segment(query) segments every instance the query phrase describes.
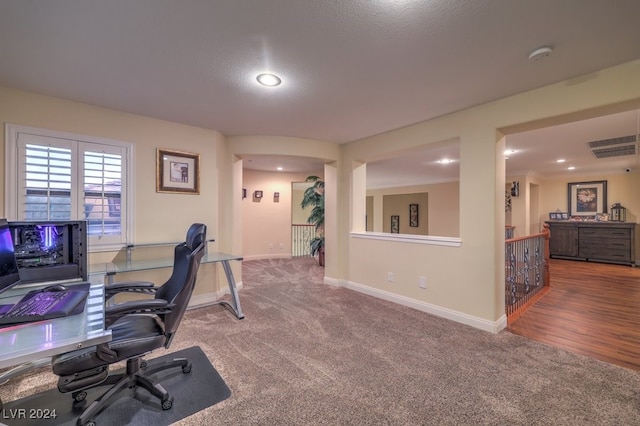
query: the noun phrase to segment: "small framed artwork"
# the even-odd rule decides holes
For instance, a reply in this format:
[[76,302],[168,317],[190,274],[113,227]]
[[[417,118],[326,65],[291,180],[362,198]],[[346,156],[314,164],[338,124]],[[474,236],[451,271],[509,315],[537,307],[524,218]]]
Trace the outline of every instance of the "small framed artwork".
[[419,225],[418,204],[410,204],[409,209],[409,223],[410,227],[418,227]]
[[600,213],[607,213],[607,180],[602,181],[580,182],[568,183],[568,204],[570,216],[594,216]]
[[263,196],[263,191],[261,190],[258,190],[254,191],[254,198],[257,199],[261,199]]
[[568,212],[562,212],[563,213],[560,213],[562,221],[563,220],[568,220],[570,217]]
[[391,218],[391,233],[399,233],[399,215],[392,215]]
[[199,154],[161,149],[157,149],[156,168],[156,191],[164,193],[199,194]]
[[555,212],[550,212],[549,215],[549,219],[552,220],[558,220],[558,217],[559,213]]
[[519,197],[519,181],[514,181],[511,183],[510,192],[512,197]]

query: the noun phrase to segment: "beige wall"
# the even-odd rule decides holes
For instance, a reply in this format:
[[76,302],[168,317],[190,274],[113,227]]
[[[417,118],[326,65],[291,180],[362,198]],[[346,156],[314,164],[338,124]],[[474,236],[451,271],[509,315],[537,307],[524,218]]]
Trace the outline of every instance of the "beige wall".
[[[543,180],[539,181],[541,198],[541,223],[549,219],[548,212],[559,210],[564,212],[568,211],[568,182],[597,181],[603,180],[607,181],[607,204],[609,213],[612,205],[618,202],[627,209],[627,222],[640,223],[640,171],[635,171],[630,173],[623,173],[583,176],[577,175],[570,178],[563,178]],[[640,238],[636,238],[636,263],[640,263]],[[638,235],[640,228],[640,224],[636,230]]]
[[[516,236],[522,236],[540,232],[545,221],[549,219],[549,212],[557,211],[568,212],[568,184],[573,182],[594,181],[607,181],[607,210],[610,211],[611,206],[617,202],[627,208],[627,221],[639,223],[640,214],[640,171],[635,170],[628,173],[623,171],[608,174],[586,175],[575,174],[568,177],[545,179],[528,176],[508,177],[506,181],[520,179],[520,196],[512,199],[512,212],[506,216],[511,217],[507,223],[515,226]],[[538,205],[536,209],[535,203],[532,199],[538,200]]]
[[[383,195],[383,232],[392,232],[391,227],[391,216],[398,216],[398,232],[406,234],[428,235],[428,213],[429,200],[428,193],[395,194]],[[417,226],[411,226],[410,209],[411,205],[417,206],[416,211],[414,215]]]
[[[505,177],[503,134],[635,108],[640,104],[640,60],[507,98],[348,144],[344,148],[343,175],[345,179],[341,187],[342,200],[350,200],[340,209],[340,216],[348,216],[351,205],[364,203],[365,191],[357,191],[362,185],[351,172],[353,162],[374,161],[391,152],[456,138],[460,140],[459,237],[461,247],[453,247],[402,241],[376,240],[344,235],[348,264],[345,276],[341,278],[354,287],[488,330],[496,331],[507,325],[504,313],[504,199]],[[418,289],[418,276],[426,276],[429,283],[427,290]],[[545,189],[541,187],[541,212],[547,209]],[[396,281],[390,284],[386,281],[388,271],[396,272]],[[564,188],[560,196],[549,194],[556,201],[567,195]],[[612,194],[610,202],[617,198]]]
[[[133,143],[135,152],[134,176],[135,188],[134,244],[184,240],[186,231],[191,223],[200,222],[207,224],[209,237],[217,239],[210,249],[224,251],[231,244],[218,236],[220,180],[217,164],[219,152],[224,143],[224,137],[219,132],[150,118],[22,91],[0,86],[0,122],[3,126],[7,123],[119,140]],[[196,153],[200,154],[200,195],[169,194],[156,192],[156,148],[163,148]],[[211,276],[220,274],[202,271],[195,293],[220,289],[219,280],[212,280]],[[116,253],[91,253],[90,262],[102,262],[111,260]],[[1,146],[0,176],[5,176],[5,131],[0,136]],[[165,279],[168,271],[159,271],[147,273],[147,280],[158,282]],[[4,183],[0,188],[0,210],[5,214]],[[241,279],[239,265],[234,265],[237,280]],[[202,269],[213,268],[211,264]],[[128,278],[122,274],[118,279]],[[205,283],[204,276],[210,276]]]
[[[243,241],[243,249],[242,254],[245,259],[285,257],[290,257],[292,252],[291,241],[292,209],[292,182],[303,182],[310,174],[301,173],[268,172],[243,169],[243,187],[247,189],[247,197],[242,201]],[[257,190],[262,190],[264,195],[262,199],[255,199],[252,194]],[[275,191],[280,193],[278,200],[274,198]],[[306,223],[306,218],[301,223]]]
[[627,221],[638,222],[640,215],[640,172],[636,170],[630,173],[623,173],[581,176],[577,175],[567,178],[548,179],[539,181],[541,188],[541,206],[542,210],[541,215],[542,220],[548,220],[548,213],[558,209],[565,212],[568,211],[568,183],[586,181],[607,181],[607,206],[609,212],[612,205],[616,203],[620,203],[627,208]]
[[[259,136],[225,137],[218,132],[110,110],[6,88],[0,88],[0,122],[129,141],[135,144],[135,243],[182,239],[188,224],[197,221],[207,223],[210,237],[217,238],[212,249],[241,254],[256,221],[245,223],[244,210],[250,200],[240,198],[243,181],[242,154],[292,155],[322,159],[325,163],[326,205],[326,282],[358,289],[487,330],[496,331],[504,327],[504,174],[504,134],[640,107],[640,60],[608,69],[344,145],[321,141],[287,137]],[[382,240],[357,238],[351,231],[365,231],[366,203],[366,162],[383,158],[390,153],[446,141],[460,140],[460,180],[458,191],[457,237],[454,245],[440,244],[452,239],[421,241]],[[199,196],[155,193],[155,151],[158,147],[195,152],[201,155],[201,192]],[[618,201],[629,208],[629,218],[638,220],[637,175],[609,177],[609,204]],[[566,203],[566,182],[548,183],[539,181],[541,215]],[[211,270],[199,277],[197,292],[220,289],[220,271]],[[265,196],[263,204],[251,206],[262,209],[274,194],[261,182]],[[418,289],[418,276],[427,277],[427,289]],[[437,215],[429,213],[430,228],[436,226]],[[387,272],[395,272],[394,283],[386,282]],[[433,191],[430,191],[429,205],[434,205]],[[204,284],[201,276],[215,276]],[[239,277],[239,265],[234,265],[235,274]],[[0,202],[4,211],[3,195]]]
[[535,232],[532,228],[532,223],[537,223],[531,214],[531,198],[530,185],[534,184],[534,180],[527,176],[521,175],[517,176],[506,176],[505,190],[510,192],[511,182],[515,181],[519,181],[519,196],[515,197],[511,196],[511,211],[506,213],[506,217],[505,224],[514,226],[514,237],[520,237],[540,232],[541,228],[538,228]]
[[[340,232],[346,232],[339,228],[345,224],[338,221],[338,183],[341,178],[337,172],[342,156],[340,145],[332,142],[291,137],[259,136],[234,136],[226,138],[227,144],[226,160],[232,162],[241,159],[243,155],[279,155],[303,157],[321,160],[325,163],[323,172],[313,172],[305,175],[315,174],[319,176],[324,176],[325,184],[325,237],[326,257],[325,276],[338,277],[344,275],[345,260],[341,253],[341,237]],[[236,193],[240,193],[242,186],[242,175],[239,179],[237,174],[226,180],[229,189]],[[243,233],[242,226],[237,226],[235,230],[234,241],[243,240]],[[237,222],[237,218],[244,217],[241,210],[227,219],[230,224]],[[240,246],[240,252],[245,252]]]
[[[459,181],[435,184],[373,190],[367,190],[367,198],[371,197],[371,206],[367,208],[367,219],[372,220],[373,232],[390,232],[384,227],[388,227],[388,218],[383,219],[383,196],[393,194],[405,194],[428,193],[428,202],[426,206],[420,206],[420,220],[424,219],[428,220],[428,227],[426,235],[453,237],[459,236]],[[406,224],[408,217],[404,218],[404,210],[401,212],[401,227],[403,217]],[[400,232],[405,232],[403,227]],[[372,218],[368,219],[371,214]]]

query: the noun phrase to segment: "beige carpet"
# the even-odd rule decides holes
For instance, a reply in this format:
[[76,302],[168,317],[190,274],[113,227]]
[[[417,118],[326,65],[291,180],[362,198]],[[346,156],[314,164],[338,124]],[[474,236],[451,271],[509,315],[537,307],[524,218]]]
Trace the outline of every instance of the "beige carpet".
[[[224,307],[214,306],[189,311],[171,347],[171,351],[199,345],[233,392],[230,398],[177,423],[181,425],[609,425],[640,425],[640,373],[570,353],[505,332],[495,335],[358,293],[322,284],[322,269],[308,259],[245,261],[243,268],[243,288],[240,295],[246,319],[237,321]],[[56,379],[46,371],[12,381],[0,390],[3,399],[14,399],[31,392],[34,385],[41,389],[53,387]]]

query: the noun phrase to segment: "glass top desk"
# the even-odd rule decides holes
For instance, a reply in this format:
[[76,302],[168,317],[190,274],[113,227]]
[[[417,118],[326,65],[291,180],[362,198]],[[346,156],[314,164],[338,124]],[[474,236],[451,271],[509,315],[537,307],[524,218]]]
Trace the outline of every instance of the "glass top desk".
[[[121,273],[173,267],[173,257],[169,257],[166,252],[167,246],[172,248],[178,243],[160,243],[156,244],[148,244],[129,246],[125,248],[125,256],[118,256],[110,263],[90,265],[90,274],[105,274],[105,284],[112,284],[116,274]],[[224,270],[231,297],[231,303],[224,301],[217,301],[213,303],[225,306],[232,311],[239,320],[245,317],[242,311],[236,284],[230,264],[230,261],[242,261],[244,257],[218,252],[211,252],[206,250],[201,263],[220,263]],[[160,247],[165,247],[164,251],[156,251]]]
[[[85,347],[107,342],[111,340],[111,330],[104,330],[104,284],[91,284],[84,311],[80,314],[60,318],[29,323],[3,326],[0,330],[0,368],[19,366],[0,375],[0,383],[31,368],[48,365],[52,356]],[[27,292],[45,285],[25,285],[3,292],[0,298],[0,304],[8,304],[17,302]],[[65,283],[67,287],[72,287],[74,283]]]

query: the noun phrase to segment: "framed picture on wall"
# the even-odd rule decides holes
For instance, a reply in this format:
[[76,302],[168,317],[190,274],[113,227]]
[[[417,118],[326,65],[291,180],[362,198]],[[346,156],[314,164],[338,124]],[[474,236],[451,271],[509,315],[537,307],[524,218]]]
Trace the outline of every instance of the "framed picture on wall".
[[594,216],[599,213],[607,213],[607,180],[603,181],[577,182],[572,183],[568,183],[568,198],[569,214],[572,216]]
[[511,183],[510,192],[511,196],[514,197],[519,197],[519,181],[514,181]]
[[156,192],[191,194],[199,194],[199,154],[161,149],[157,149],[156,168]]
[[399,215],[392,215],[391,218],[391,225],[390,230],[391,228],[391,233],[399,233]]
[[419,225],[418,204],[410,204],[409,209],[409,223],[410,227],[418,227]]

